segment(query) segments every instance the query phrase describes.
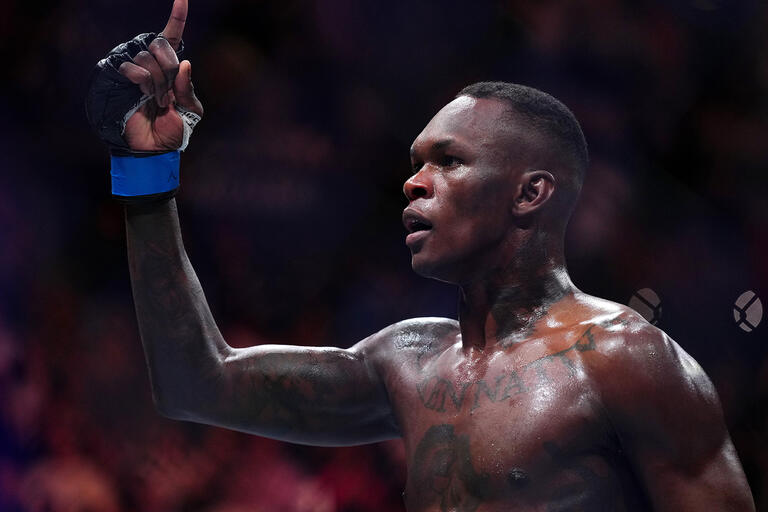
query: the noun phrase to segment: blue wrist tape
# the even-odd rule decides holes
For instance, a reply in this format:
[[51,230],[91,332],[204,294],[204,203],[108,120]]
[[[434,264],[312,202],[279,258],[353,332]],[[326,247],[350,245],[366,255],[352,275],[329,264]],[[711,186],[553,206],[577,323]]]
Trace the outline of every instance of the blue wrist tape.
[[111,156],[112,194],[118,196],[133,197],[157,194],[172,191],[179,187],[179,169],[180,165],[179,152],[175,151],[167,153],[142,157],[128,156]]

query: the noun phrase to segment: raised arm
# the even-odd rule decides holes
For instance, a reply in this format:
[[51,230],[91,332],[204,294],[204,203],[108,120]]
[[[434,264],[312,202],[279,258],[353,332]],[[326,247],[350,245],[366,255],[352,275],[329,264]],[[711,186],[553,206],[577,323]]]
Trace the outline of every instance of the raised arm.
[[227,345],[217,327],[182,242],[175,200],[178,178],[179,151],[185,147],[194,124],[203,116],[203,109],[192,88],[190,62],[178,60],[187,11],[187,0],[175,0],[170,17],[160,36],[147,32],[115,48],[96,66],[86,104],[89,123],[111,150],[113,195],[126,204],[126,224],[130,272],[137,317],[152,384],[153,396],[160,411],[169,417],[212,424],[292,442],[328,445],[349,445],[397,437],[387,394],[379,374],[379,361],[371,355],[383,334],[375,335],[349,350],[268,345],[237,350]]
[[734,447],[726,428],[716,390],[699,364],[663,332],[648,325],[617,346],[611,357],[613,378],[604,379],[609,383],[604,396],[609,414],[625,449],[653,504],[653,511],[723,511],[746,512],[755,510],[750,490]]
[[382,335],[374,335],[349,350],[270,345],[236,349],[226,344],[213,319],[200,284],[185,252],[181,237],[175,200],[163,204],[125,207],[130,271],[136,310],[156,404],[161,412],[169,417],[216,425],[292,442],[325,445],[346,445],[377,441],[398,436],[376,360],[369,355]]

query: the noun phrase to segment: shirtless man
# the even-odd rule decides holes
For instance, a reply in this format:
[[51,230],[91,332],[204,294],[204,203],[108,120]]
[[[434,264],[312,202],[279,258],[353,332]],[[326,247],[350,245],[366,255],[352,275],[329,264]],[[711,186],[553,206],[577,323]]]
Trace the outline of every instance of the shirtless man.
[[[182,243],[175,200],[127,201],[126,220],[130,270],[137,315],[157,408],[165,416],[229,428],[295,443],[340,447],[402,437],[407,454],[408,476],[404,497],[408,511],[747,511],[755,509],[746,480],[725,425],[715,389],[699,365],[670,338],[627,307],[580,292],[568,277],[563,251],[564,232],[579,193],[587,160],[586,146],[577,121],[564,105],[542,92],[512,84],[486,83],[468,87],[433,117],[411,146],[413,174],[403,186],[408,202],[403,217],[415,272],[460,286],[460,319],[414,318],[386,327],[348,349],[269,345],[234,349],[221,337]],[[202,116],[202,108],[192,89],[189,61],[179,64],[173,49],[179,46],[187,11],[186,0],[177,0],[163,34],[118,71],[151,99],[128,119],[123,136],[131,151],[168,151],[180,147],[182,124],[173,104]]]

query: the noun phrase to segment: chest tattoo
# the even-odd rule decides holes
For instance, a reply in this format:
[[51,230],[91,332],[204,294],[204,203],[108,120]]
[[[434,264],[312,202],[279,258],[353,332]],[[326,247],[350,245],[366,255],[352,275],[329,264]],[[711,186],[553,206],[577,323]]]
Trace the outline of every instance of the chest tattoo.
[[573,377],[578,373],[574,361],[568,356],[574,352],[579,353],[595,350],[595,342],[592,330],[596,325],[592,325],[583,332],[572,345],[560,351],[540,357],[523,365],[517,369],[503,373],[490,380],[480,379],[459,384],[451,380],[435,375],[430,375],[417,384],[417,393],[424,408],[438,412],[455,412],[461,410],[467,403],[471,403],[471,411],[485,403],[496,403],[506,401],[520,394],[527,393],[538,384],[549,385],[554,383],[547,370],[560,367]]

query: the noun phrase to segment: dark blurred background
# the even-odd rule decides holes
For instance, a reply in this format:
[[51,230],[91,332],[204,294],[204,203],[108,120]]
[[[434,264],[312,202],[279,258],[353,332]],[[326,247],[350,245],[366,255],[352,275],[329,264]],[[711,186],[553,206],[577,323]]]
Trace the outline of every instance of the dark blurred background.
[[[760,510],[768,510],[768,321],[747,332],[734,321],[733,304],[747,290],[768,299],[768,186],[768,3],[756,0],[384,2],[368,0],[192,1],[185,38],[198,93],[207,111],[183,157],[183,186],[178,199],[187,247],[226,340],[237,347],[269,342],[346,346],[396,320],[421,315],[455,316],[456,290],[413,275],[399,217],[405,201],[400,188],[409,173],[408,146],[433,114],[465,84],[488,79],[521,82],[552,92],[576,112],[590,144],[592,163],[569,233],[567,253],[573,280],[584,291],[626,304],[638,289],[652,288],[662,303],[655,322],[698,359],[718,387],[732,434]],[[86,125],[83,101],[91,68],[110,48],[140,32],[162,29],[172,2],[67,1],[3,2],[0,7],[1,63],[0,286],[0,510],[67,511],[400,511],[405,466],[400,442],[344,449],[301,447],[161,418],[153,408],[130,295],[121,208],[109,199],[108,154]]]

